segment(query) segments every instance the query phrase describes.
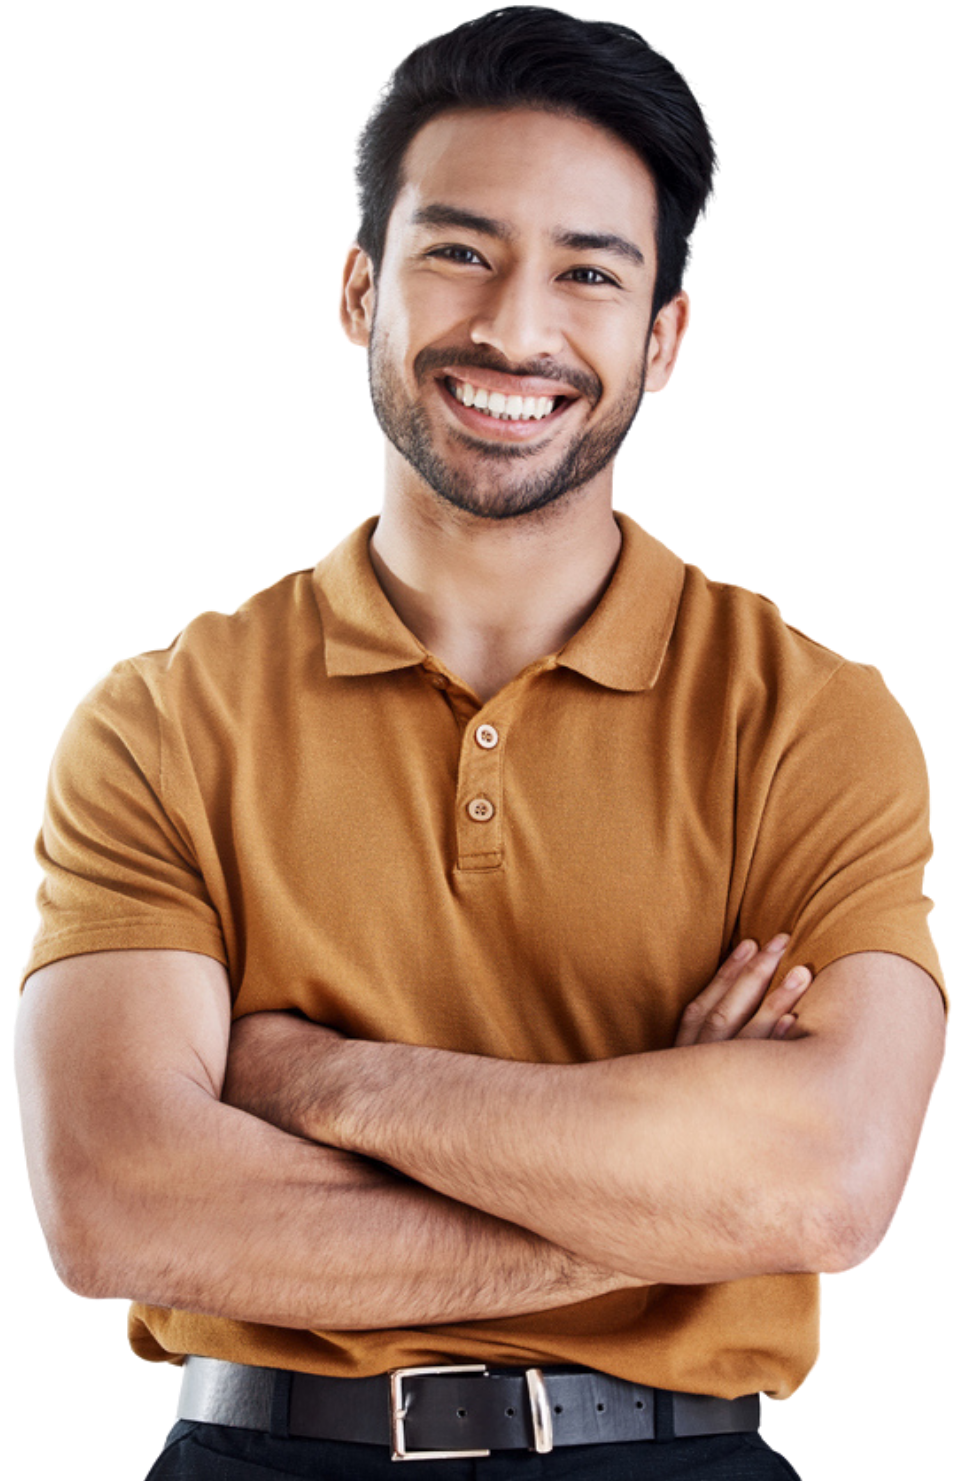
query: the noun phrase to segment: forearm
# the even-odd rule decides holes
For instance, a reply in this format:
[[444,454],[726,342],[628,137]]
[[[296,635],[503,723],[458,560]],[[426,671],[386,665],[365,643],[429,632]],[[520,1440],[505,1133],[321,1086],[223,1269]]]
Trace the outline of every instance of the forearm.
[[180,1135],[167,1117],[163,1137],[128,1122],[129,1156],[115,1143],[103,1153],[97,1173],[74,1182],[64,1231],[68,1281],[90,1296],[121,1297],[246,1321],[301,1328],[371,1328],[508,1316],[570,1303],[634,1282],[597,1269],[526,1231],[452,1200],[359,1157],[305,1143],[240,1112],[206,1100],[200,1090]]
[[[649,1281],[700,1283],[816,1266],[802,1254],[822,1206],[807,1196],[821,1178],[816,1141],[778,1109],[779,1066],[759,1076],[756,1056],[791,1046],[738,1044],[680,1050],[581,1066],[544,1066],[480,1059],[399,1045],[346,1045],[346,1088],[337,1110],[330,1101],[313,1124],[312,1133],[363,1150],[429,1186],[561,1243],[590,1260],[624,1268]],[[760,1088],[748,1095],[748,1078]]]

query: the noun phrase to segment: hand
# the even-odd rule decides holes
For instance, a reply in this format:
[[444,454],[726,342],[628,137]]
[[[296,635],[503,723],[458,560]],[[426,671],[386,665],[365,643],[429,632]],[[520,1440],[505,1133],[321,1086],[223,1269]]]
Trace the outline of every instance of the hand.
[[782,1039],[796,1022],[793,1010],[812,981],[812,975],[806,967],[796,966],[775,991],[768,992],[789,941],[789,936],[779,935],[761,950],[753,941],[743,941],[727,959],[709,984],[684,1010],[674,1047],[727,1041],[737,1038]]

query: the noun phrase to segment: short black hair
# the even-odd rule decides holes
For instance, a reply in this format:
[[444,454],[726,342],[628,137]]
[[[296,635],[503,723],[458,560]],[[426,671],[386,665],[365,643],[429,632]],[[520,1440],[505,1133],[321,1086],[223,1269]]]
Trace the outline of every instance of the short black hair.
[[653,315],[679,291],[688,257],[688,240],[711,190],[716,157],[708,126],[692,91],[676,69],[631,28],[615,23],[583,21],[545,7],[519,6],[489,12],[419,46],[398,66],[360,137],[356,172],[361,212],[358,243],[380,270],[389,218],[401,185],[404,156],[416,133],[438,113],[480,108],[537,107],[594,122],[626,142],[650,169],[657,192],[657,270]]

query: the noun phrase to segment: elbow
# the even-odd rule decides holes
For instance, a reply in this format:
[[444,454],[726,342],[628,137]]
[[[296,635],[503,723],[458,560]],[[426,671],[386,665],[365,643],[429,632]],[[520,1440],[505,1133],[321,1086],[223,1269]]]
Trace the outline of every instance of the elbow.
[[839,1273],[856,1267],[869,1257],[881,1243],[895,1212],[906,1176],[906,1169],[901,1176],[870,1148],[852,1147],[828,1161],[824,1174],[810,1191],[800,1228],[805,1232],[798,1268],[817,1273]]
[[50,1206],[52,1200],[46,1200],[47,1208],[37,1199],[37,1211],[50,1258],[58,1278],[74,1294],[89,1298],[105,1298],[118,1294],[108,1288],[106,1264],[99,1256],[95,1242],[91,1237],[76,1209],[67,1211]]
[[835,1263],[827,1268],[829,1273],[852,1269],[872,1255],[882,1241],[889,1227],[898,1204],[903,1183],[896,1187],[881,1178],[854,1182],[846,1200],[840,1205],[839,1230],[834,1249]]
[[96,1258],[96,1253],[82,1244],[58,1237],[48,1239],[48,1248],[55,1271],[62,1283],[74,1294],[90,1299],[105,1299],[117,1297],[120,1293],[112,1287],[102,1261]]
[[852,1211],[845,1211],[823,1238],[813,1246],[811,1254],[800,1268],[814,1274],[837,1274],[853,1269],[864,1261],[876,1250],[882,1239],[887,1227],[854,1216]]
[[28,1137],[28,1171],[37,1214],[55,1271],[66,1287],[76,1294],[92,1299],[127,1298],[138,1284],[138,1267],[151,1243],[152,1226],[156,1220],[150,1185],[143,1172],[146,1159],[113,1155],[108,1147],[75,1137],[61,1126],[58,1134]]
[[117,1298],[126,1294],[120,1287],[120,1276],[125,1263],[120,1256],[118,1230],[111,1214],[111,1200],[87,1178],[74,1180],[62,1176],[57,1180],[47,1180],[42,1192],[35,1194],[38,1216],[54,1268],[60,1280],[72,1293],[91,1299]]

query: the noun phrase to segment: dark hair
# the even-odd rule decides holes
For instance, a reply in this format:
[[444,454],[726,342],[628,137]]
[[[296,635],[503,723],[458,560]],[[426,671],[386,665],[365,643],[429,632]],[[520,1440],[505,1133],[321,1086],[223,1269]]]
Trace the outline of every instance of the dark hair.
[[696,98],[675,68],[630,28],[614,23],[583,21],[545,7],[521,6],[489,12],[419,46],[398,66],[360,138],[356,173],[362,215],[357,241],[373,261],[376,273],[381,265],[389,217],[402,183],[402,166],[407,148],[418,131],[438,113],[461,109],[533,106],[592,121],[625,141],[650,169],[658,192],[657,269],[653,314],[679,291],[688,256],[688,239],[711,191],[715,157],[712,139]]

